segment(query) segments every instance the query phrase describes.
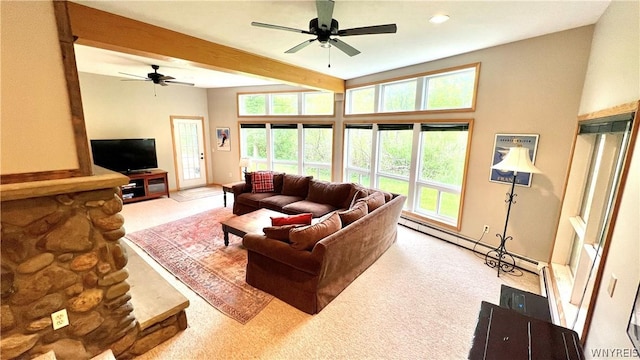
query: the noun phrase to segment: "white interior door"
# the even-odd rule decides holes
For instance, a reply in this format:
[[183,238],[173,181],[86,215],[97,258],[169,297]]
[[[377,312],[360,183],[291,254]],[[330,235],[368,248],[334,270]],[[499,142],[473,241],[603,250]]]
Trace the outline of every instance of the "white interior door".
[[175,161],[177,176],[177,185],[178,189],[182,189],[202,186],[206,185],[206,156],[204,144],[204,119],[200,117],[198,118],[185,118],[171,117]]

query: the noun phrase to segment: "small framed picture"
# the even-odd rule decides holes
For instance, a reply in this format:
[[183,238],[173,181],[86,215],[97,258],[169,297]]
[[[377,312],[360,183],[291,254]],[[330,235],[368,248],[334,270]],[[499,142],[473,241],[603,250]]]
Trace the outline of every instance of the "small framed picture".
[[229,128],[216,128],[216,135],[217,141],[216,146],[216,150],[221,151],[229,151],[231,150],[230,145],[230,132]]
[[[539,135],[537,134],[496,134],[493,150],[492,159],[492,166],[502,161],[509,151],[509,148],[516,146],[521,146],[529,149],[529,154],[531,162],[535,164],[536,153]],[[489,181],[495,182],[511,184],[513,180],[513,171],[504,171],[496,169],[490,169],[491,171]],[[530,187],[531,183],[532,174],[530,173],[519,172],[516,176],[516,185]]]
[[640,353],[640,284],[636,292],[636,296],[634,300],[628,325],[627,329],[627,333],[636,350],[636,353]]

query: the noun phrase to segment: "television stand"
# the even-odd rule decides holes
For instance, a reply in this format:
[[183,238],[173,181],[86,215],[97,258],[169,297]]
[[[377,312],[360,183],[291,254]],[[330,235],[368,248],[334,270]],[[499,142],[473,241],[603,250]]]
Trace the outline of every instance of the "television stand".
[[155,170],[139,171],[132,172],[125,174],[130,179],[129,184],[121,186],[121,196],[124,204],[128,203],[145,200],[157,198],[164,196],[169,197],[169,193],[167,172],[156,168]]

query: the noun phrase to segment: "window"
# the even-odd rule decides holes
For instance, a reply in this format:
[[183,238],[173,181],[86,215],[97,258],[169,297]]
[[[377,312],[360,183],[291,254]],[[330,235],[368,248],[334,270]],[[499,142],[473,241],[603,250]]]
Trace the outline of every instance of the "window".
[[455,125],[421,124],[420,148],[416,186],[415,212],[446,222],[452,222],[458,217],[460,206],[462,182],[463,182],[468,138],[468,125]]
[[241,158],[248,158],[252,159],[247,171],[264,170],[268,169],[267,154],[267,133],[265,124],[240,124],[241,146]]
[[325,92],[306,92],[302,93],[303,99],[303,109],[302,113],[305,115],[333,115],[334,111],[334,97],[333,93]]
[[375,86],[370,86],[366,87],[349,90],[347,92],[347,107],[346,114],[364,114],[371,113],[375,112]]
[[372,187],[407,196],[405,210],[450,226],[459,227],[459,219],[470,135],[469,130],[471,121],[459,123],[439,122],[428,122],[413,124],[345,124],[345,162],[344,181],[355,182],[367,187]]
[[411,167],[411,162],[413,142],[413,124],[407,124],[389,125],[381,124],[378,127],[378,146],[376,180],[376,187],[394,193],[409,195],[409,179]]
[[367,187],[371,187],[371,162],[372,140],[372,124],[347,124],[345,130],[345,161],[345,181],[357,183]]
[[397,81],[383,83],[348,89],[345,96],[345,115],[397,112],[462,111],[474,110],[475,105],[475,95],[477,87],[480,64],[478,63],[454,69],[448,69],[437,72]]
[[271,146],[273,150],[273,157],[271,169],[280,172],[298,174],[298,132],[297,125],[293,124],[271,124],[272,141]]
[[303,124],[303,173],[306,175],[312,175],[316,179],[331,181],[332,152],[333,144],[333,130],[331,125],[311,125]]
[[249,124],[240,124],[241,157],[252,159],[248,171],[263,170],[270,170],[292,174],[300,174],[311,175],[316,179],[332,181],[333,131],[333,124],[274,124],[266,123],[259,124],[251,123]]
[[382,107],[381,112],[390,112],[411,111],[415,111],[416,89],[417,81],[415,78],[414,80],[398,82],[394,83],[381,85],[382,103]]
[[334,115],[334,94],[329,92],[321,92],[317,91],[305,92],[294,92],[263,93],[255,94],[239,94],[237,99],[239,116],[290,116],[313,115],[317,116],[330,115]]

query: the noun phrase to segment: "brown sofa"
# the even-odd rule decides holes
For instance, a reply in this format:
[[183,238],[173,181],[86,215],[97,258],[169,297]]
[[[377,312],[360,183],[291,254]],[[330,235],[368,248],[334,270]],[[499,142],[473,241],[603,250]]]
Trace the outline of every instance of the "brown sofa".
[[[337,211],[324,217],[323,221],[310,226],[289,230],[289,238],[281,239],[270,238],[262,234],[248,234],[244,236],[243,243],[248,252],[248,260],[246,272],[246,280],[248,284],[269,293],[307,313],[314,314],[323,309],[353,281],[381,256],[396,241],[398,220],[406,199],[403,195],[387,194],[371,189],[364,189],[363,198],[354,201],[355,196],[349,197],[352,191],[341,202],[331,205],[337,208],[349,210]],[[298,205],[313,203],[335,197],[326,192],[322,200],[313,196],[289,204],[307,201]],[[302,234],[306,236],[311,232],[320,239],[310,242],[301,243]],[[339,183],[331,183],[334,187],[323,188],[346,192]],[[249,206],[240,202],[240,211],[249,211]],[[363,189],[353,184],[345,184],[357,189],[353,193]],[[268,196],[261,200],[257,200],[259,205]]]
[[292,215],[309,212],[316,218],[337,210],[349,208],[355,199],[366,196],[368,192],[358,185],[350,183],[334,183],[314,179],[310,176],[275,173],[273,179],[274,191],[257,193],[252,192],[251,173],[246,173],[245,182],[232,187],[234,197],[233,214],[242,215],[263,208],[269,209]]

